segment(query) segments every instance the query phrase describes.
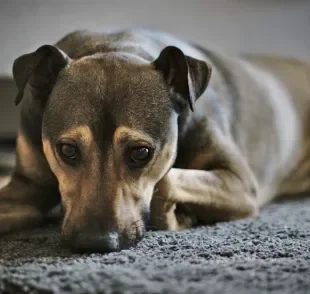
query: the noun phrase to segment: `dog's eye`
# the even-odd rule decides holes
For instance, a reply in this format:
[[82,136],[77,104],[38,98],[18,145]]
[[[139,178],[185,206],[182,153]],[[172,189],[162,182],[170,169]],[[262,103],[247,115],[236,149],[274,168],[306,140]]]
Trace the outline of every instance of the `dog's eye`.
[[63,161],[68,164],[72,165],[76,165],[77,163],[78,156],[79,154],[77,146],[74,144],[63,142],[62,142],[57,145],[58,153]]
[[62,144],[61,149],[61,151],[62,155],[71,159],[75,159],[77,155],[77,151],[75,146],[68,144]]
[[151,149],[148,148],[143,146],[144,147],[135,147],[130,149],[129,154],[129,165],[133,167],[141,167],[147,163],[150,160],[151,156]]
[[142,161],[148,158],[149,154],[149,149],[145,147],[140,147],[142,148],[134,148],[131,153],[131,159],[134,161]]

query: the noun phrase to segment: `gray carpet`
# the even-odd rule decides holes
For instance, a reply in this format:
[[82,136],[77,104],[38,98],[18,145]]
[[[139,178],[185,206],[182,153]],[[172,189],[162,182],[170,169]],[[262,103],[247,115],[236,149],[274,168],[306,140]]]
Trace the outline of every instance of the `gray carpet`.
[[135,248],[117,253],[106,254],[78,255],[69,253],[59,247],[59,231],[57,226],[53,225],[30,231],[6,236],[0,240],[0,293],[192,293],[217,293],[221,294],[246,293],[310,293],[310,200],[303,200],[282,204],[273,204],[266,208],[259,218],[220,224],[181,232],[149,232],[142,242]]

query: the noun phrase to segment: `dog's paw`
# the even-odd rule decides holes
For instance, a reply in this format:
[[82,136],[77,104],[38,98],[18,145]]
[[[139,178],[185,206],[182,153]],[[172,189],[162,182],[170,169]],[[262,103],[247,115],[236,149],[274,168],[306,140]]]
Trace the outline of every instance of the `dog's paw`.
[[155,193],[152,200],[151,207],[151,224],[155,229],[160,230],[166,230],[177,231],[191,228],[197,226],[198,222],[198,218],[194,211],[184,203],[176,203],[160,195]]
[[157,230],[167,230],[176,231],[182,229],[179,225],[178,221],[176,217],[176,209],[177,205],[175,201],[172,200],[174,191],[173,186],[167,174],[161,181],[157,183],[153,196],[151,204],[151,225]]
[[184,203],[177,203],[175,212],[177,221],[178,223],[179,230],[182,230],[192,228],[198,225],[198,220],[197,216],[194,211],[192,211],[188,205]]
[[34,207],[26,205],[19,205],[7,203],[0,202],[0,237],[8,233],[38,226],[43,222],[43,217],[41,213]]
[[176,219],[175,214],[176,204],[170,201],[169,200],[168,202],[166,198],[157,193],[154,193],[153,198],[151,204],[151,213],[150,224],[152,229],[159,230],[172,230],[176,229],[174,227],[176,223]]

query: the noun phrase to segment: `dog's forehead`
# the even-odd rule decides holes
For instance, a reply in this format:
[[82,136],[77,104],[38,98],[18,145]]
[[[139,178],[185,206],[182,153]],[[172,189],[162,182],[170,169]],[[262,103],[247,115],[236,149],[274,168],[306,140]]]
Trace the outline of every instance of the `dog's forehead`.
[[74,125],[88,125],[100,135],[108,129],[111,133],[114,127],[123,126],[141,130],[153,136],[165,133],[163,131],[171,114],[172,110],[169,100],[169,94],[159,73],[155,71],[151,64],[138,59],[125,56],[111,56],[102,54],[73,62],[60,76],[56,84],[52,93],[48,109],[50,113],[49,117],[56,117],[56,111],[59,124],[64,128],[68,128]]
[[[151,63],[132,55],[112,54],[98,54],[80,59],[71,63],[62,75],[61,92],[68,96],[67,99],[74,95],[75,99],[91,102],[98,99],[102,103],[108,104],[127,103],[138,106],[150,102],[166,102],[167,91],[161,75],[154,68]],[[71,94],[66,92],[67,87]]]
[[97,54],[85,57],[72,62],[71,63],[66,70],[66,73],[73,83],[75,81],[80,83],[94,85],[102,91],[106,92],[108,90],[116,90],[119,94],[120,90],[132,87],[136,87],[137,82],[141,86],[146,86],[158,83],[160,79],[160,75],[155,71],[150,63],[134,55],[110,53],[108,54]]

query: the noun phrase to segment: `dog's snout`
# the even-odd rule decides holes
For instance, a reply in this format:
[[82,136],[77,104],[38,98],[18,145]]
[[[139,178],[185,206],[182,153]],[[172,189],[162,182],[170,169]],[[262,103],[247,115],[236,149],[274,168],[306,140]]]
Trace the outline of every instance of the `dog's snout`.
[[62,239],[64,245],[69,248],[73,251],[83,253],[92,252],[104,253],[120,251],[122,249],[123,245],[120,239],[120,234],[117,232],[110,232],[103,234],[99,234],[82,232],[69,237],[64,235]]
[[[142,239],[147,227],[147,221],[149,217],[148,209],[141,212],[135,218],[128,218],[124,221],[125,218],[101,218],[93,214],[80,215],[76,216],[73,212],[77,210],[70,209],[71,214],[66,215],[62,228],[61,239],[61,245],[69,249],[73,252],[82,253],[101,253],[116,252],[128,248],[137,244]],[[127,216],[124,214],[119,214],[122,216]]]

